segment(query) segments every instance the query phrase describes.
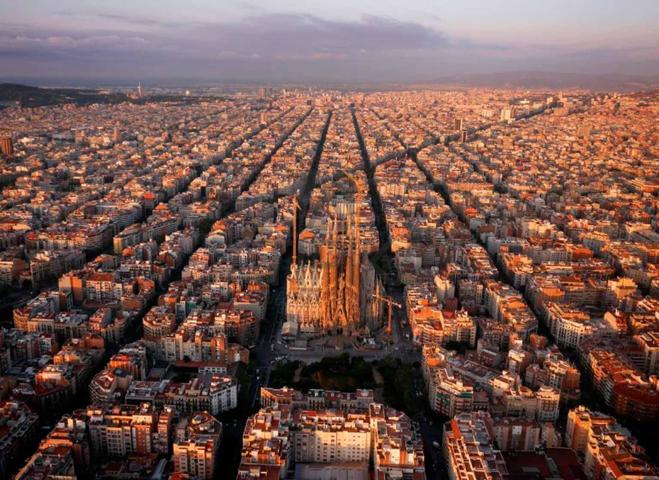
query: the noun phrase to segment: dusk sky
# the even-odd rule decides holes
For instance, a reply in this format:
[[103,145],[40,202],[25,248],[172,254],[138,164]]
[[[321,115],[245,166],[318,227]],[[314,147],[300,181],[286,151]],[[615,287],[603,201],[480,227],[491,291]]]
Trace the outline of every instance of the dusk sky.
[[525,71],[659,75],[659,0],[481,0],[336,0],[330,1],[308,0],[229,1],[217,0],[102,0],[0,0],[0,80],[11,78],[102,80],[106,79],[193,80],[373,82],[426,81],[458,74]]

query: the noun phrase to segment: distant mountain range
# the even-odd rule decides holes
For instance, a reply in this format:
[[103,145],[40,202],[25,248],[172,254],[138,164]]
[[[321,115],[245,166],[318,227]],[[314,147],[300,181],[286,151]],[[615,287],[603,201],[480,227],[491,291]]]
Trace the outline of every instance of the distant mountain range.
[[65,103],[85,104],[98,103],[114,103],[126,101],[128,98],[125,94],[119,93],[107,93],[91,89],[55,88],[42,88],[18,84],[8,83],[2,83],[0,86],[0,103],[9,104],[16,103],[24,107],[32,107]]
[[533,89],[538,88],[564,89],[571,88],[580,88],[599,91],[635,91],[659,87],[659,75],[644,75],[610,74],[605,75],[570,73],[545,72],[535,71],[520,71],[486,74],[469,74],[441,77],[428,83],[432,84],[457,85],[479,87],[502,87],[525,88]]

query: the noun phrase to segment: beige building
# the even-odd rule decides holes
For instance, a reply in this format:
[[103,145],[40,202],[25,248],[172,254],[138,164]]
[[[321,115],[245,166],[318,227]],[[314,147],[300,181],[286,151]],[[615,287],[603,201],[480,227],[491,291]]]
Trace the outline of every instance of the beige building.
[[175,472],[185,473],[200,479],[210,479],[215,478],[215,470],[216,458],[222,434],[222,424],[206,412],[200,412],[182,420],[176,428],[172,459]]
[[370,457],[371,430],[367,414],[350,414],[336,413],[332,411],[320,411],[302,410],[295,413],[294,420],[296,427],[293,433],[294,459],[296,463],[329,463],[360,462],[367,463]]
[[507,467],[501,451],[494,447],[494,440],[491,435],[484,419],[474,415],[465,413],[457,416],[445,424],[443,438],[443,447],[448,476],[452,480],[471,480],[475,479],[488,480],[503,480],[507,475]]
[[[372,398],[372,392],[360,391],[352,398],[346,395],[349,404],[344,403],[341,392],[320,392],[316,394],[306,395],[291,389],[262,389],[261,396],[267,406],[248,419],[243,436],[243,450],[238,479],[268,479],[285,478],[295,466],[295,478],[364,480],[363,474],[373,466],[373,478],[378,480],[395,479],[425,480],[423,444],[417,430],[405,414],[376,403],[370,403],[365,411],[361,406],[360,398]],[[335,409],[328,409],[322,405],[335,405]],[[351,410],[347,405],[355,405],[357,410]],[[315,410],[306,408],[315,405]]]

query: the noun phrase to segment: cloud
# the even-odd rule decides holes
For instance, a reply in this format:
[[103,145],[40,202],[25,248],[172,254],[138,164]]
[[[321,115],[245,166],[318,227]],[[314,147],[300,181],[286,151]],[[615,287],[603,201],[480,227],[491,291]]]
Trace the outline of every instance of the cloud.
[[125,66],[134,63],[136,71],[158,70],[164,72],[166,64],[174,73],[195,71],[210,74],[234,69],[236,74],[259,75],[259,66],[264,73],[281,72],[290,66],[292,75],[300,73],[296,64],[328,64],[364,62],[365,56],[371,65],[378,59],[406,53],[429,51],[447,46],[449,42],[443,33],[418,24],[368,15],[356,21],[338,21],[322,19],[312,15],[280,14],[265,14],[253,15],[237,21],[213,22],[160,22],[155,20],[112,14],[94,14],[95,19],[103,28],[92,30],[88,21],[81,29],[79,16],[90,17],[83,13],[60,12],[60,17],[71,20],[68,25],[50,29],[35,25],[0,23],[0,66],[20,65],[16,60],[30,61],[30,69],[37,60],[47,70],[47,63],[57,62],[59,67],[65,66],[71,71],[88,70],[101,63],[107,71],[107,65]]
[[[395,81],[432,79],[446,74],[492,70],[529,68],[538,65],[581,68],[584,55],[579,48],[545,46],[541,48],[493,42],[477,42],[464,37],[453,38],[439,30],[417,23],[370,15],[351,21],[330,20],[307,14],[262,13],[253,9],[251,15],[239,20],[215,21],[169,21],[110,13],[58,12],[58,21],[44,24],[14,23],[0,20],[0,70],[8,76],[25,75],[68,75],[141,78],[172,77],[267,80],[332,81]],[[588,69],[624,61],[625,68],[633,68],[633,53],[617,49],[602,49],[597,52],[598,63],[590,62]]]
[[78,33],[67,33],[59,31],[43,32],[28,32],[14,33],[10,30],[0,32],[0,63],[6,55],[16,56],[35,57],[42,56],[46,58],[50,57],[54,60],[63,57],[78,57],[82,59],[100,54],[107,54],[111,55],[129,53],[148,48],[150,42],[145,38],[134,35],[127,35],[116,32],[99,32],[89,35],[82,35]]
[[207,42],[219,48],[250,55],[257,52],[261,58],[282,59],[292,58],[299,60],[321,58],[344,58],[364,50],[375,53],[424,49],[439,47],[448,43],[443,34],[418,24],[402,22],[375,16],[365,16],[359,21],[349,22],[331,21],[308,15],[280,14],[269,14],[249,17],[241,21],[229,23],[198,23],[190,26],[182,25],[179,29],[179,33],[184,35],[194,29],[196,41],[191,43]]
[[102,13],[94,15],[98,18],[105,19],[111,21],[119,22],[130,25],[164,27],[169,26],[173,26],[176,24],[174,22],[170,22],[160,21],[153,19],[138,17],[127,15],[116,14]]
[[[0,36],[0,47],[4,49],[19,49],[47,43],[48,38],[66,40],[59,42],[49,42],[53,52],[68,50],[83,54],[86,48],[107,39],[117,42],[118,50],[122,50],[121,45],[136,39],[151,45],[154,50],[176,46],[183,52],[186,48],[210,52],[217,49],[237,52],[250,56],[256,53],[265,58],[282,58],[295,51],[295,58],[314,58],[321,54],[340,57],[362,51],[374,52],[400,51],[433,48],[448,44],[444,35],[421,25],[373,16],[364,16],[360,21],[350,22],[329,21],[310,15],[294,15],[274,14],[253,16],[237,22],[188,22],[172,23],[112,14],[100,14],[95,17],[122,24],[123,28],[94,31],[71,28],[49,29],[34,28],[24,25],[4,23]],[[124,30],[127,25],[136,27],[132,32]],[[145,29],[139,27],[159,27]]]

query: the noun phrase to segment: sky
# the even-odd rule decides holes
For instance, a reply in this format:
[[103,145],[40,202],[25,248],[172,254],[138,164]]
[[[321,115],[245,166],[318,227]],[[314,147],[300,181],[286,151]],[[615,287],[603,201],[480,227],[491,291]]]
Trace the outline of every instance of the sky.
[[659,75],[659,0],[235,0],[0,0],[0,79],[77,80],[95,82],[125,81],[274,82],[427,82],[451,76],[525,71],[591,74]]

